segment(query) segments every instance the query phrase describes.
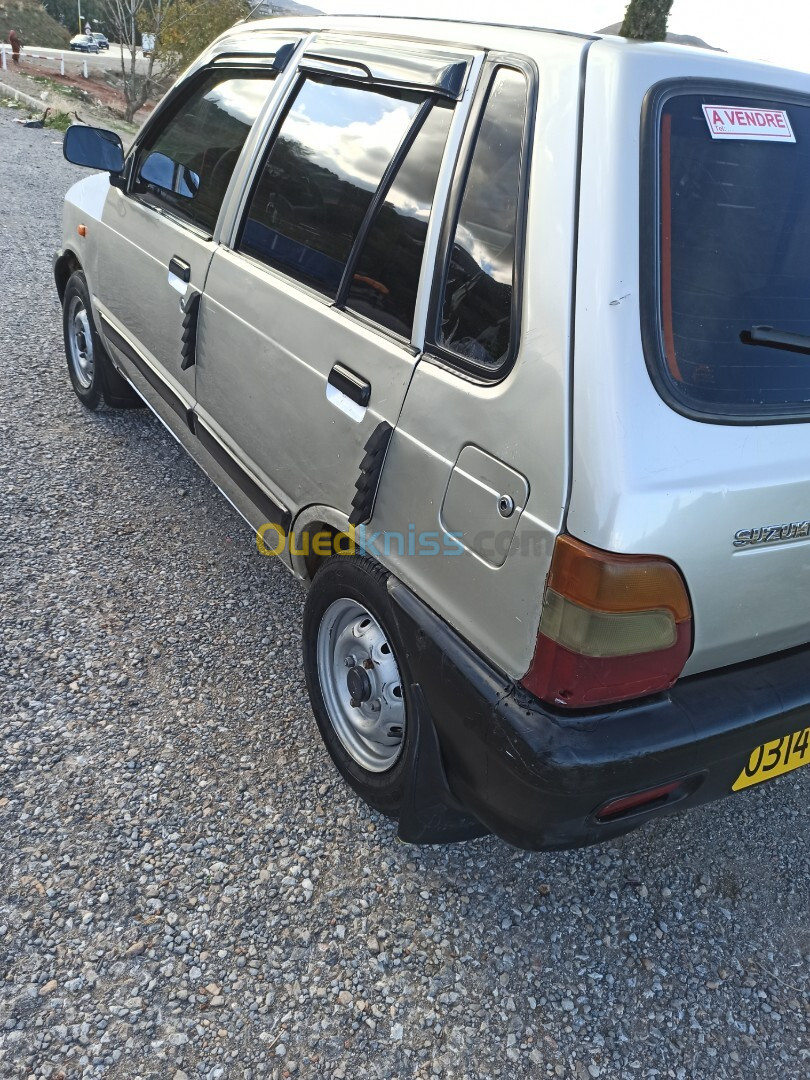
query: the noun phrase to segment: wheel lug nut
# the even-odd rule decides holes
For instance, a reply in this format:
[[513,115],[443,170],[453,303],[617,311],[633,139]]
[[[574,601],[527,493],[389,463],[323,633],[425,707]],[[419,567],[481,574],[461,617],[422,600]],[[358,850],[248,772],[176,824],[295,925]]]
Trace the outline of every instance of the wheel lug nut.
[[356,659],[352,654],[344,658],[344,663],[347,668],[352,668],[356,666]]
[[374,699],[369,703],[369,707],[372,712],[380,712],[381,706],[379,699]]

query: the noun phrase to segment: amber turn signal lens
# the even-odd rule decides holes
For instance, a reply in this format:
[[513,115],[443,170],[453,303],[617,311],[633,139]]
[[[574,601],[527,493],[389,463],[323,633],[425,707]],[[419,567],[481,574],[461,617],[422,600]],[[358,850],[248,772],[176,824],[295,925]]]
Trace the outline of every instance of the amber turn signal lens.
[[659,557],[623,555],[601,551],[569,536],[560,536],[556,541],[548,583],[550,589],[585,608],[614,613],[661,609],[668,610],[676,622],[691,618],[691,609],[682,577],[673,563]]

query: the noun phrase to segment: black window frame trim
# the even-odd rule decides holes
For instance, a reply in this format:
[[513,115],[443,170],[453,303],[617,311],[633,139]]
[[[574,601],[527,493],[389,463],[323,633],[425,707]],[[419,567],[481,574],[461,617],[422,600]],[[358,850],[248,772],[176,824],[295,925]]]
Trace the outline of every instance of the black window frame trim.
[[810,94],[771,85],[734,80],[682,77],[659,82],[649,89],[642,103],[640,133],[639,254],[639,293],[642,348],[650,378],[658,394],[669,407],[685,418],[701,423],[728,426],[769,426],[810,422],[810,403],[801,410],[790,404],[780,411],[772,406],[752,406],[750,411],[719,409],[715,406],[697,407],[687,394],[680,395],[667,377],[663,335],[660,259],[661,251],[660,220],[661,198],[661,119],[665,104],[675,97],[712,94],[810,107]]
[[[520,352],[521,345],[525,262],[530,181],[532,167],[539,78],[538,66],[530,58],[511,54],[489,52],[485,59],[463,137],[450,189],[444,208],[444,214],[432,284],[425,338],[424,359],[478,384],[490,386],[502,382],[512,370]],[[508,352],[496,367],[478,363],[437,343],[446,281],[449,270],[453,240],[480,130],[494,81],[499,71],[504,68],[516,70],[525,76],[527,84],[526,113],[522,140],[515,241],[514,277],[512,295],[512,328]]]

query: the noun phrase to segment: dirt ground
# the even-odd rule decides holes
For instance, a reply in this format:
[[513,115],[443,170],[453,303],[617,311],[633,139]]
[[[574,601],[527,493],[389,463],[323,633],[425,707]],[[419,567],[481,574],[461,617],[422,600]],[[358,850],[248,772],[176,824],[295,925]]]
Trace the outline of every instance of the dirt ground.
[[[133,135],[152,111],[155,103],[150,103],[136,113],[134,124],[127,123],[123,118],[124,104],[123,95],[103,79],[91,77],[87,79],[74,73],[61,76],[53,64],[28,61],[18,69],[10,68],[0,72],[0,101],[4,102],[10,96],[3,91],[4,84],[42,101],[43,107],[69,114],[75,121],[112,127],[123,135]],[[27,113],[32,111],[24,103],[20,103],[21,109]]]

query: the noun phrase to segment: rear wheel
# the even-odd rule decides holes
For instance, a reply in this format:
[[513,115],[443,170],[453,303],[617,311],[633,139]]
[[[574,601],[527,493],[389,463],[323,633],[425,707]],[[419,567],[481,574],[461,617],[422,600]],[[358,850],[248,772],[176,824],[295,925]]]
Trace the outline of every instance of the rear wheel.
[[94,410],[102,399],[110,406],[119,408],[140,407],[143,403],[126,381],[115,369],[95,328],[89,294],[84,274],[77,270],[72,273],[65,287],[62,304],[64,341],[69,375],[76,395],[86,408]]
[[386,585],[387,573],[368,556],[333,556],[318,570],[305,603],[303,647],[305,673],[313,711],[325,745],[343,778],[368,804],[387,815],[397,816],[404,797],[408,733],[407,676],[404,645],[399,638]]

